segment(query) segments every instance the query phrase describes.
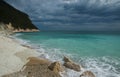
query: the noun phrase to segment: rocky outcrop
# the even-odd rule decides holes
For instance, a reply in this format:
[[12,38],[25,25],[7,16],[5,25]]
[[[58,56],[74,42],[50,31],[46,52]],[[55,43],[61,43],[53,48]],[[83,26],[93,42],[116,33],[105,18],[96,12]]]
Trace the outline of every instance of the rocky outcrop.
[[83,72],[80,76],[81,77],[94,77],[96,76],[92,73],[94,72],[88,71]]
[[26,66],[35,65],[39,64],[42,65],[47,64],[48,66],[51,62],[50,61],[46,59],[42,59],[35,57],[30,57],[29,56],[28,61],[25,65]]
[[61,67],[61,64],[58,62],[53,62],[53,63],[50,61],[46,59],[42,59],[35,57],[32,57],[28,58],[29,60],[25,66],[26,66],[24,70],[22,71],[26,72],[27,75],[28,73],[27,77],[33,77],[31,76],[36,77],[61,77],[59,73],[60,72],[62,72],[63,71]]
[[38,28],[34,25],[32,24],[31,20],[30,20],[28,15],[16,9],[8,4],[3,0],[0,0],[0,22],[2,22],[6,24],[11,23],[13,27],[15,32],[22,32],[26,31],[24,32],[34,31],[38,31]]
[[[55,62],[53,63],[48,60],[44,59],[41,59],[37,57],[29,57],[28,60],[29,60],[24,66],[22,70],[17,72],[2,76],[3,77],[61,77],[59,73],[59,71],[51,70],[51,69],[55,69],[53,68],[59,65],[59,63]],[[53,67],[50,69],[47,67]]]
[[68,59],[70,58],[64,57],[63,61],[64,59],[64,64],[63,65],[67,68],[71,69],[75,71],[81,71],[81,69],[80,65],[79,65],[75,63],[71,61],[73,60]]
[[13,32],[38,32],[40,30],[36,29],[32,29],[26,28],[27,29],[22,29],[18,28],[20,29],[14,29]]
[[0,35],[5,35],[5,36],[9,35],[13,33],[12,31],[13,29],[11,25],[12,24],[6,24],[0,23]]
[[48,68],[52,71],[54,71],[56,73],[63,72],[64,71],[62,65],[61,66],[60,62],[54,62],[50,64]]
[[64,56],[63,61],[66,62],[71,62],[72,64],[72,60],[69,58]]
[[[30,57],[29,56],[28,61],[23,67],[21,70],[13,73],[1,76],[2,77],[62,77],[61,75],[62,73],[64,77],[65,74],[65,77],[68,77],[67,72],[66,74],[67,70],[66,72],[64,67],[64,70],[63,67],[61,63],[57,61],[58,62],[52,62],[46,59],[42,59],[37,57]],[[70,69],[74,70],[78,72],[81,70],[80,66],[76,64],[69,59],[70,58],[64,57],[64,60],[66,64],[64,64],[65,67]],[[94,73],[90,71],[85,71],[84,73],[83,71],[81,75],[80,73],[80,77],[95,77]]]

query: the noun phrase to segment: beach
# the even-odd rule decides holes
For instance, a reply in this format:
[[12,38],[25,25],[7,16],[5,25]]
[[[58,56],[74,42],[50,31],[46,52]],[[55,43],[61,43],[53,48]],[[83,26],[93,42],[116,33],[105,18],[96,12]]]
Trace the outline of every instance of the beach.
[[[1,57],[0,60],[0,77],[40,77],[38,76],[43,77],[63,77],[60,74],[60,72],[63,72],[65,68],[65,67],[79,72],[81,68],[80,67],[78,64],[76,64],[69,59],[65,57],[65,66],[63,65],[58,61],[53,62],[47,59],[38,57],[41,54],[39,53],[30,47],[25,45],[22,45],[16,40],[10,36],[6,36],[0,35],[0,54],[1,52],[0,57]],[[66,61],[68,61],[69,64],[68,65]]]
[[0,58],[1,56],[0,61],[0,76],[11,73],[18,71],[25,65],[26,62],[27,64],[27,58],[32,56],[35,57],[33,56],[37,57],[39,54],[39,53],[32,49],[25,47],[24,47],[21,45],[16,41],[15,40],[8,37],[2,36],[1,34],[0,39]]
[[51,62],[50,60],[43,58],[39,57],[41,53],[36,51],[33,47],[26,45],[24,45],[24,44],[19,41],[21,40],[19,40],[13,36],[14,34],[13,30],[8,27],[8,26],[4,24],[0,24],[0,58],[1,56],[0,61],[0,77],[40,77],[38,76],[43,77],[61,77],[60,74],[61,71],[62,73],[62,64],[58,62]]

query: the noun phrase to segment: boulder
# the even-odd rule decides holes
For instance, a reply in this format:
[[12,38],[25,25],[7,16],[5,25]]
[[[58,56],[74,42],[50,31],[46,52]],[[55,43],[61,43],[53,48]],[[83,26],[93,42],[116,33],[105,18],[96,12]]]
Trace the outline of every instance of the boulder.
[[33,65],[38,64],[44,65],[45,64],[49,65],[51,62],[49,60],[45,59],[41,59],[37,57],[29,57],[28,60],[29,60],[26,65],[32,65],[35,64]]
[[27,60],[29,61],[22,67],[21,71],[25,69],[29,66],[32,66],[35,65],[33,66],[38,65],[49,65],[51,62],[46,59],[41,59],[37,57],[29,57]]
[[71,69],[75,71],[81,71],[81,69],[80,65],[73,62],[71,61],[73,60],[68,59],[70,58],[64,57],[63,61],[64,59],[64,64],[63,65],[67,68]]
[[63,61],[66,62],[72,62],[72,60],[71,60],[65,56],[64,57]]
[[58,62],[55,62],[51,63],[48,67],[50,70],[55,72],[56,73],[63,72],[63,69],[60,63]]
[[63,65],[67,68],[71,69],[75,71],[81,71],[80,66],[77,64],[69,62],[65,62]]
[[96,76],[92,73],[94,72],[88,71],[83,72],[80,76],[81,77],[94,77]]
[[[53,63],[50,61],[46,59],[42,59],[37,57],[29,57],[28,59],[29,61],[24,65],[22,70],[20,71],[22,75],[23,75],[27,77],[61,77],[60,73],[59,75],[60,67],[60,63],[57,62]],[[12,75],[8,75],[9,77],[13,77],[14,76],[11,76],[15,74],[14,72]],[[16,76],[16,77],[20,77],[18,76],[20,75]],[[50,68],[51,65],[51,70]]]

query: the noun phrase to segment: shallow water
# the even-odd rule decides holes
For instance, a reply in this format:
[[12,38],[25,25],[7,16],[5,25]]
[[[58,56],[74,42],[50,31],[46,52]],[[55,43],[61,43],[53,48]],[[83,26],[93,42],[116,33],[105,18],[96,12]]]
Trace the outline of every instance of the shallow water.
[[[120,36],[118,33],[117,35],[113,34],[93,34],[74,32],[38,32],[32,33],[33,32],[29,33],[17,33],[15,36],[22,39],[23,40],[26,40],[24,41],[21,42],[25,44],[28,44],[34,47],[39,52],[41,52],[41,54],[40,56],[48,58],[54,61],[57,60],[61,61],[62,63],[62,59],[64,55],[67,56],[71,57],[74,61],[81,64],[86,70],[90,70],[95,73],[96,77],[120,77]],[[72,71],[69,70],[68,72],[68,76],[66,77],[79,77],[80,73],[79,73]],[[26,41],[27,41],[27,43],[25,42]]]

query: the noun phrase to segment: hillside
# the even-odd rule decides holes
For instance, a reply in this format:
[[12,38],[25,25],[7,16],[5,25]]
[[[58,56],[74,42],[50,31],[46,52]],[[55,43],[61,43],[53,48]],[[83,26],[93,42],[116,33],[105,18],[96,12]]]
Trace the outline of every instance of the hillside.
[[7,24],[11,23],[14,28],[14,30],[20,30],[20,29],[24,30],[29,29],[29,30],[34,29],[34,30],[38,28],[37,27],[33,25],[27,14],[24,13],[20,11],[9,5],[9,4],[2,0],[0,0],[0,22],[2,22],[6,24]]

